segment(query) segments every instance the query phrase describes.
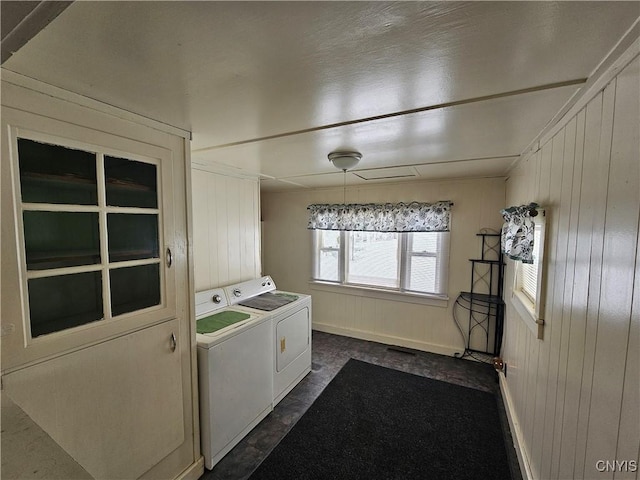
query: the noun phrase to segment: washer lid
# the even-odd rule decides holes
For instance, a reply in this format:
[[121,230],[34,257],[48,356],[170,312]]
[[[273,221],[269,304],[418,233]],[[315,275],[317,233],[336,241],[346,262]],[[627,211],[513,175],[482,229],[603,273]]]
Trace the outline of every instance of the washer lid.
[[232,325],[250,318],[250,314],[243,312],[228,310],[220,312],[201,318],[196,321],[196,325],[197,333],[202,334],[212,333]]

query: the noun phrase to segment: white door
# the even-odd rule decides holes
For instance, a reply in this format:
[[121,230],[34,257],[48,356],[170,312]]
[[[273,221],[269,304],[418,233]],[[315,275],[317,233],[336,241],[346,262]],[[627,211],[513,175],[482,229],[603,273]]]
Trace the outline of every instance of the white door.
[[3,376],[4,392],[68,453],[96,479],[137,478],[185,442],[180,349],[175,347],[184,340],[179,336],[178,320],[174,320],[88,348],[83,349]]

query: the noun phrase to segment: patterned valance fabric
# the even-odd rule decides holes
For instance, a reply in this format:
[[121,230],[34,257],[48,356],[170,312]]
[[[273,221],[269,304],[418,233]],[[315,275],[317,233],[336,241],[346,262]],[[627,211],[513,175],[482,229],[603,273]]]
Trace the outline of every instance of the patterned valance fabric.
[[442,201],[432,204],[415,202],[392,204],[314,204],[308,206],[309,216],[308,228],[323,230],[373,231],[386,232],[445,232],[450,231],[450,212],[452,203],[448,201]]
[[514,206],[501,210],[505,222],[503,225],[501,235],[501,251],[513,260],[519,260],[524,263],[533,264],[534,233],[535,227],[532,217],[532,212],[535,212],[538,207],[538,203],[531,203],[527,205]]

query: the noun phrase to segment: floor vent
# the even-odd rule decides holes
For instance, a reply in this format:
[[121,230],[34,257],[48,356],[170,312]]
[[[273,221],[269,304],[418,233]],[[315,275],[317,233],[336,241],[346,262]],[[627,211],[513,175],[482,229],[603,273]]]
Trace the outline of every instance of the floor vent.
[[387,348],[387,350],[410,355],[414,355],[415,357],[415,352],[407,348],[402,347],[398,346],[392,346]]

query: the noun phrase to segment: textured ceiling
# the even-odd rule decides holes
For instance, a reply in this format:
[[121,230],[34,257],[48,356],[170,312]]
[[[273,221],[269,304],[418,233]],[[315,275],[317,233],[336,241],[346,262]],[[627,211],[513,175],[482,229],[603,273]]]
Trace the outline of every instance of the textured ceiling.
[[[504,175],[513,161],[575,93],[640,14],[639,2],[201,2],[75,2],[6,62],[4,68],[193,132],[193,163],[202,167],[263,176],[266,189],[341,185],[343,178],[328,162],[327,153],[340,148],[353,148],[363,153],[363,159],[354,171],[409,166],[414,176],[400,176],[396,179]],[[385,174],[349,175],[349,183],[383,181],[362,179]]]

